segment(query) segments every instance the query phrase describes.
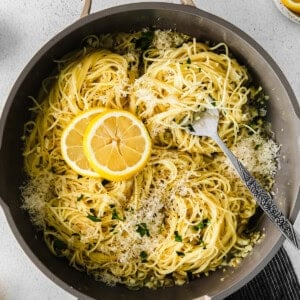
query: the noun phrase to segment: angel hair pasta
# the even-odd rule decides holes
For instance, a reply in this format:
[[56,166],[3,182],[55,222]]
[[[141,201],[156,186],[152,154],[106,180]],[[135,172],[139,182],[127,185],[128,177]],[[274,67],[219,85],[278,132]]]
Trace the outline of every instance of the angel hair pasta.
[[[246,231],[249,219],[256,213],[256,202],[240,180],[222,152],[211,138],[191,136],[185,129],[191,120],[200,112],[213,107],[220,110],[219,135],[265,188],[270,190],[274,180],[278,147],[266,134],[265,121],[267,98],[260,87],[254,85],[246,67],[233,58],[225,44],[202,43],[185,35],[169,31],[144,31],[128,34],[122,33],[87,37],[82,49],[70,54],[58,61],[59,72],[55,78],[46,80],[40,99],[34,101],[32,118],[24,127],[24,165],[29,178],[22,190],[25,208],[29,211],[33,222],[43,233],[45,241],[53,254],[67,258],[72,266],[91,274],[110,285],[123,284],[131,288],[168,286],[185,284],[189,279],[225,266],[237,266],[262,236],[259,232]],[[152,142],[152,149],[149,161],[139,173],[127,180],[113,181],[79,175],[68,167],[61,155],[60,140],[64,128],[80,113],[94,107],[115,108],[129,111],[142,121],[149,132]]]

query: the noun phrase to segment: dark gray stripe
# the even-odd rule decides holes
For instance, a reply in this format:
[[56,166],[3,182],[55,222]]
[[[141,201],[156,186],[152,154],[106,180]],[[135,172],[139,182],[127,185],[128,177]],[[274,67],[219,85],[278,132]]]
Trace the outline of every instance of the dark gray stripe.
[[286,252],[283,247],[282,247],[276,255],[266,267],[251,281],[242,288],[232,295],[226,298],[226,300],[296,300],[300,300],[300,286],[292,265],[290,260]]

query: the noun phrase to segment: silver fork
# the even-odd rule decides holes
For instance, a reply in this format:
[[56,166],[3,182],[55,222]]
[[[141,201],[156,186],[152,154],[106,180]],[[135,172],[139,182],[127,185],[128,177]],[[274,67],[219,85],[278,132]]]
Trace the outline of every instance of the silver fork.
[[270,219],[277,227],[281,232],[294,246],[300,250],[300,235],[294,230],[293,226],[287,218],[283,214],[273,200],[270,194],[264,189],[262,187],[237,158],[229,149],[219,136],[218,131],[219,113],[218,109],[208,109],[200,115],[198,119],[191,124],[189,124],[187,131],[191,134],[199,136],[204,136],[212,138],[219,146],[226,155],[243,181],[254,197],[259,205],[264,211]]

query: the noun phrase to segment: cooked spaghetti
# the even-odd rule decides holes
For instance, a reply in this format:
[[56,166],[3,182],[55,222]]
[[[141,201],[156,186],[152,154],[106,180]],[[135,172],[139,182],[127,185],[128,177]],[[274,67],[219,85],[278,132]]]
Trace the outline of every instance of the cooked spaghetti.
[[[215,45],[199,42],[187,36],[169,31],[142,31],[130,34],[122,33],[88,37],[84,48],[58,61],[59,71],[52,84],[45,84],[42,101],[34,101],[33,111],[35,115],[25,126],[24,165],[29,178],[22,190],[25,208],[29,211],[33,221],[43,232],[44,238],[49,248],[55,255],[66,257],[72,266],[84,270],[110,285],[120,283],[132,288],[180,285],[201,274],[216,270],[222,266],[235,266],[250,252],[262,235],[257,232],[247,232],[247,223],[256,212],[256,203],[252,196],[237,176],[218,146],[209,138],[193,136],[187,133],[186,127],[203,110],[215,107],[220,111],[219,135],[267,189],[271,189],[276,169],[277,146],[266,134],[264,117],[266,99],[261,89],[253,85],[247,69],[232,58],[226,45],[222,43]],[[65,127],[81,112],[94,107],[116,108],[130,111],[143,121],[149,132],[153,143],[151,156],[145,168],[131,179],[116,182],[78,175],[63,160],[60,147],[60,138]]]

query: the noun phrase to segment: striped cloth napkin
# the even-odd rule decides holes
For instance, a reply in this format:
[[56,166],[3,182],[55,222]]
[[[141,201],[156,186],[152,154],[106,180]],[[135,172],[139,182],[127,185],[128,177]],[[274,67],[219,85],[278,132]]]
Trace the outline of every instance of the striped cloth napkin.
[[251,281],[235,293],[225,299],[227,300],[300,300],[300,285],[290,260],[286,252],[282,246],[276,255],[264,269]]

